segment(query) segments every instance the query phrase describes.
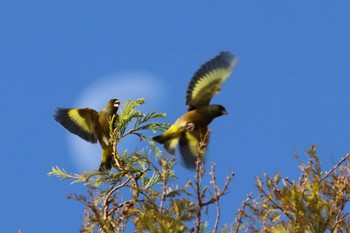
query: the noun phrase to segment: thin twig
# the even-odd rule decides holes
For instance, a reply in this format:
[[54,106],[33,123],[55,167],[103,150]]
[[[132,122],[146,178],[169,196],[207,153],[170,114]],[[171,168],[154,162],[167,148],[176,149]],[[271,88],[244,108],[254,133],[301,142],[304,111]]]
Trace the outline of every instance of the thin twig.
[[235,220],[236,225],[234,230],[233,233],[237,233],[239,230],[242,223],[242,219],[245,212],[244,210],[250,200],[251,200],[252,196],[253,193],[251,192],[252,193],[248,194],[246,199],[242,202],[242,206],[241,207],[238,211],[238,216]]
[[94,201],[94,199],[93,194],[91,190],[88,191],[89,199],[89,203],[86,203],[86,206],[91,210],[94,215],[95,218],[99,225],[99,231],[101,232],[112,233],[113,231],[112,227],[107,220],[106,222],[105,220],[102,216],[102,219],[99,211]]
[[337,232],[335,231],[338,226],[338,224],[339,224],[344,221],[345,221],[350,218],[350,215],[346,215],[346,216],[336,221],[333,228],[332,228],[331,232]]
[[350,219],[350,215],[346,215],[346,216],[338,220],[337,219],[337,224],[338,224],[348,219]]
[[168,169],[167,169],[165,164],[164,163],[165,157],[163,157],[161,161],[162,161],[162,162],[161,166],[163,171],[162,175],[163,177],[162,176],[163,183],[161,196],[160,203],[159,211],[162,213],[163,211],[163,207],[165,199],[165,195],[167,187],[167,183]]
[[211,178],[211,182],[213,186],[214,191],[214,195],[216,206],[217,214],[214,226],[213,233],[216,233],[217,231],[220,218],[220,210],[219,199],[220,191],[216,182],[215,172],[215,168],[216,164],[215,163],[211,163],[211,169],[210,173],[212,180]]
[[197,203],[196,218],[196,232],[198,233],[200,232],[201,218],[201,213],[203,205],[203,201],[201,195],[201,180],[203,176],[205,169],[204,171],[204,166],[203,155],[205,152],[206,145],[209,137],[210,132],[211,131],[207,130],[205,136],[200,138],[199,145],[197,149],[197,153],[196,170],[195,181],[197,198],[198,205]]
[[196,170],[195,181],[196,187],[197,199],[198,205],[197,203],[196,218],[196,232],[198,233],[200,232],[201,216],[202,205],[201,190],[200,181],[201,183],[201,175],[200,171],[203,165],[202,162],[201,158],[198,156],[196,163]]
[[131,179],[130,176],[129,178],[124,181],[124,182],[110,190],[107,194],[104,200],[103,207],[104,205],[104,216],[102,216],[106,219],[108,216],[108,212],[109,212],[108,208],[109,204],[109,198],[112,194],[114,192],[127,184]]
[[226,179],[223,190],[222,191],[218,193],[217,198],[216,197],[212,197],[211,199],[206,202],[204,202],[203,201],[202,206],[206,206],[211,204],[215,202],[216,200],[217,199],[218,199],[225,194],[226,194],[227,190],[228,190],[228,186],[230,182],[235,174],[234,171],[231,175],[226,177]]
[[261,193],[266,197],[267,197],[267,198],[274,206],[285,214],[288,218],[289,219],[293,221],[294,220],[291,214],[287,212],[287,211],[283,209],[283,207],[278,204],[273,200],[271,196],[266,193],[263,189],[261,189]]
[[325,172],[325,174],[321,179],[322,182],[325,179],[336,169],[345,161],[349,159],[350,159],[350,153],[349,153],[344,157],[335,165],[327,172]]

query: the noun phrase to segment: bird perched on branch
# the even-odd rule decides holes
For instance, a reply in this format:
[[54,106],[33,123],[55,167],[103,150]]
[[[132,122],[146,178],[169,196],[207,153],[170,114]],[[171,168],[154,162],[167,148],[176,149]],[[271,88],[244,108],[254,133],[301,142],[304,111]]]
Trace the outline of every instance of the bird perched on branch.
[[91,143],[95,143],[99,142],[102,148],[102,156],[101,163],[99,169],[100,171],[109,170],[112,168],[113,160],[113,145],[109,142],[110,136],[110,127],[109,123],[111,119],[113,119],[112,126],[114,127],[116,120],[117,122],[119,117],[116,113],[120,105],[120,101],[117,99],[111,99],[100,112],[98,112],[91,108],[58,108],[54,116],[55,120],[61,124],[65,128],[72,133]]
[[237,57],[229,52],[221,52],[221,53],[201,66],[194,75],[189,84],[186,95],[186,105],[188,105],[188,111],[178,119],[176,121],[171,127],[162,134],[153,138],[153,140],[161,144],[163,144],[167,152],[174,155],[177,144],[179,144],[179,148],[183,159],[184,164],[187,168],[194,169],[197,158],[205,153],[207,144],[209,139],[209,135],[208,126],[214,118],[227,114],[226,110],[222,105],[214,104],[210,104],[212,97],[218,93],[223,83],[229,76],[237,61]]

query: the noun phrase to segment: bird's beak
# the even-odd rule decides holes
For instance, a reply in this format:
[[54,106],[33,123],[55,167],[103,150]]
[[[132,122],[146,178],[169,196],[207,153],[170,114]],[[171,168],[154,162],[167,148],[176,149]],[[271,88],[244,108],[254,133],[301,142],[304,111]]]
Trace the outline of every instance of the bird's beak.
[[120,102],[121,101],[117,100],[115,101],[113,106],[117,108],[119,108],[120,104]]
[[222,115],[228,115],[228,112],[225,110],[223,110],[222,113]]

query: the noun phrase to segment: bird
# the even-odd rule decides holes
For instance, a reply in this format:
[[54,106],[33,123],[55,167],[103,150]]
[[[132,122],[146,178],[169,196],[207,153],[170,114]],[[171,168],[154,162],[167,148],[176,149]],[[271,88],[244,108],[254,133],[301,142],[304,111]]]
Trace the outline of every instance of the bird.
[[209,134],[208,125],[217,117],[228,114],[224,106],[217,104],[210,104],[211,99],[219,92],[224,81],[228,78],[236,64],[238,59],[235,55],[227,51],[223,51],[213,58],[203,64],[195,73],[189,83],[186,94],[185,102],[188,107],[187,112],[180,117],[164,132],[160,135],[153,137],[153,140],[158,143],[163,144],[166,151],[174,156],[177,145],[179,145],[179,150],[185,167],[192,169],[196,169],[196,162],[198,157],[202,157],[206,151],[209,138]]
[[103,109],[98,112],[91,108],[58,108],[54,115],[54,119],[70,132],[91,143],[96,143],[98,141],[102,149],[102,156],[101,163],[99,169],[101,171],[106,171],[111,169],[113,165],[113,145],[110,141],[110,120],[113,119],[112,126],[112,130],[114,130],[115,122],[117,122],[119,119],[117,112],[121,102],[117,99],[110,99],[107,103]]

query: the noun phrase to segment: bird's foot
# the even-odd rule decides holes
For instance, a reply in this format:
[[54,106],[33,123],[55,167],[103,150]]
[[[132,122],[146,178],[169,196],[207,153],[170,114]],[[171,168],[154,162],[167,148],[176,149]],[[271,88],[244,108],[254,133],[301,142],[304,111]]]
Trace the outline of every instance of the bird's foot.
[[186,130],[190,131],[194,131],[195,127],[195,124],[190,122],[191,123],[187,123],[186,126]]

